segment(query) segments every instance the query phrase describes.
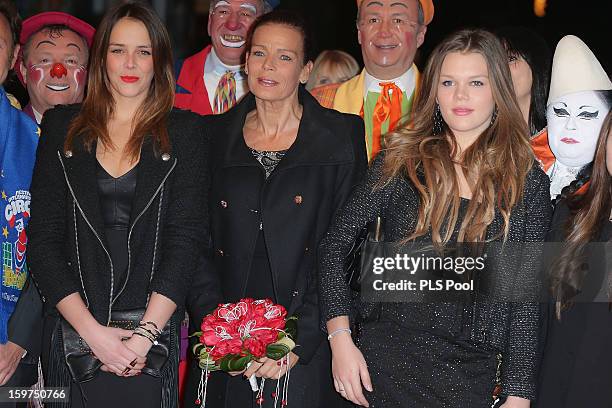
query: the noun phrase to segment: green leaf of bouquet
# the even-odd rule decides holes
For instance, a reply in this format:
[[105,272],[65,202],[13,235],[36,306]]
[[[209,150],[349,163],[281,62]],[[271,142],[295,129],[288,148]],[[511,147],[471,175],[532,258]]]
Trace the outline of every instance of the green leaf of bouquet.
[[266,347],[266,356],[274,360],[279,360],[288,354],[295,346],[295,342],[289,337],[286,336],[276,342],[271,344]]
[[295,341],[297,340],[298,332],[298,319],[296,316],[292,316],[287,319],[284,331],[285,331],[287,335],[293,339]]
[[220,360],[219,365],[222,370],[228,372],[237,371],[241,371],[245,369],[247,364],[251,360],[249,356],[232,355],[228,355]]

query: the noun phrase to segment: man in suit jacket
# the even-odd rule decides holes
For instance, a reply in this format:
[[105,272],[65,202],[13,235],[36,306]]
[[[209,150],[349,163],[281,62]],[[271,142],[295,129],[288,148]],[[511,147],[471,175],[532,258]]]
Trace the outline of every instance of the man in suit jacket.
[[211,0],[208,23],[208,32],[212,43],[196,54],[185,59],[177,62],[175,69],[177,80],[175,106],[182,109],[190,110],[202,115],[223,113],[230,108],[248,92],[246,77],[243,71],[243,59],[247,33],[252,23],[261,15],[271,11],[281,0]]
[[417,49],[424,42],[427,26],[433,18],[434,8],[432,0],[357,0],[358,9],[357,28],[365,67],[359,75],[342,84],[332,84],[313,89],[311,92],[323,106],[335,109],[341,112],[359,115],[364,119],[366,131],[366,147],[370,161],[384,145],[381,136],[395,128],[409,117],[419,81],[419,72],[413,61]]
[[[13,316],[17,299],[24,298],[24,306],[30,308],[26,279],[28,272],[25,256],[27,240],[25,231],[29,218],[29,206],[30,198],[29,187],[38,139],[38,127],[25,114],[12,105],[2,86],[12,65],[16,60],[19,49],[18,38],[22,23],[13,4],[6,1],[0,1],[0,124],[0,168],[2,175],[0,183],[2,215],[0,222],[2,250],[2,264],[0,286],[0,386],[26,387],[36,383],[38,355],[40,344],[40,325],[36,326],[36,310],[22,321],[12,319],[9,325],[9,320]],[[2,407],[25,406],[25,403],[0,403]],[[20,323],[26,330],[13,332],[12,327]],[[37,320],[40,323],[40,307]]]

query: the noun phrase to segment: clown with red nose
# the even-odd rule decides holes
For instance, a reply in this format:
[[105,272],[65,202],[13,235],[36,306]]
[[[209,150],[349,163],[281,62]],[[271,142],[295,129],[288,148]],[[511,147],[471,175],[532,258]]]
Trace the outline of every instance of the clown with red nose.
[[58,104],[71,104],[81,102],[83,98],[87,79],[87,63],[89,50],[95,31],[89,24],[68,14],[60,12],[44,12],[24,20],[20,40],[22,47],[15,69],[27,89],[30,102],[23,110],[39,124],[46,110]]

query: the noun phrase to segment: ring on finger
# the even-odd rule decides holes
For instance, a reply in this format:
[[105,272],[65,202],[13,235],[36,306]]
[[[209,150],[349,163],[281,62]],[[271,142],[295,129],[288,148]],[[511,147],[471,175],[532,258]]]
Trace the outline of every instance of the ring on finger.
[[131,371],[131,367],[127,367],[123,370],[122,375],[126,375],[127,374]]

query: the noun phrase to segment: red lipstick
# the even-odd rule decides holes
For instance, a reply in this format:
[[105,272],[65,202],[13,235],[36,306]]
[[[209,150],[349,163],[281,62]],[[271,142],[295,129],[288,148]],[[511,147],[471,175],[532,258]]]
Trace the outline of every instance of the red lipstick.
[[565,137],[559,140],[562,142],[568,144],[576,144],[581,143],[573,138]]
[[120,76],[121,80],[126,83],[133,83],[138,81],[139,79],[139,77],[135,76]]

